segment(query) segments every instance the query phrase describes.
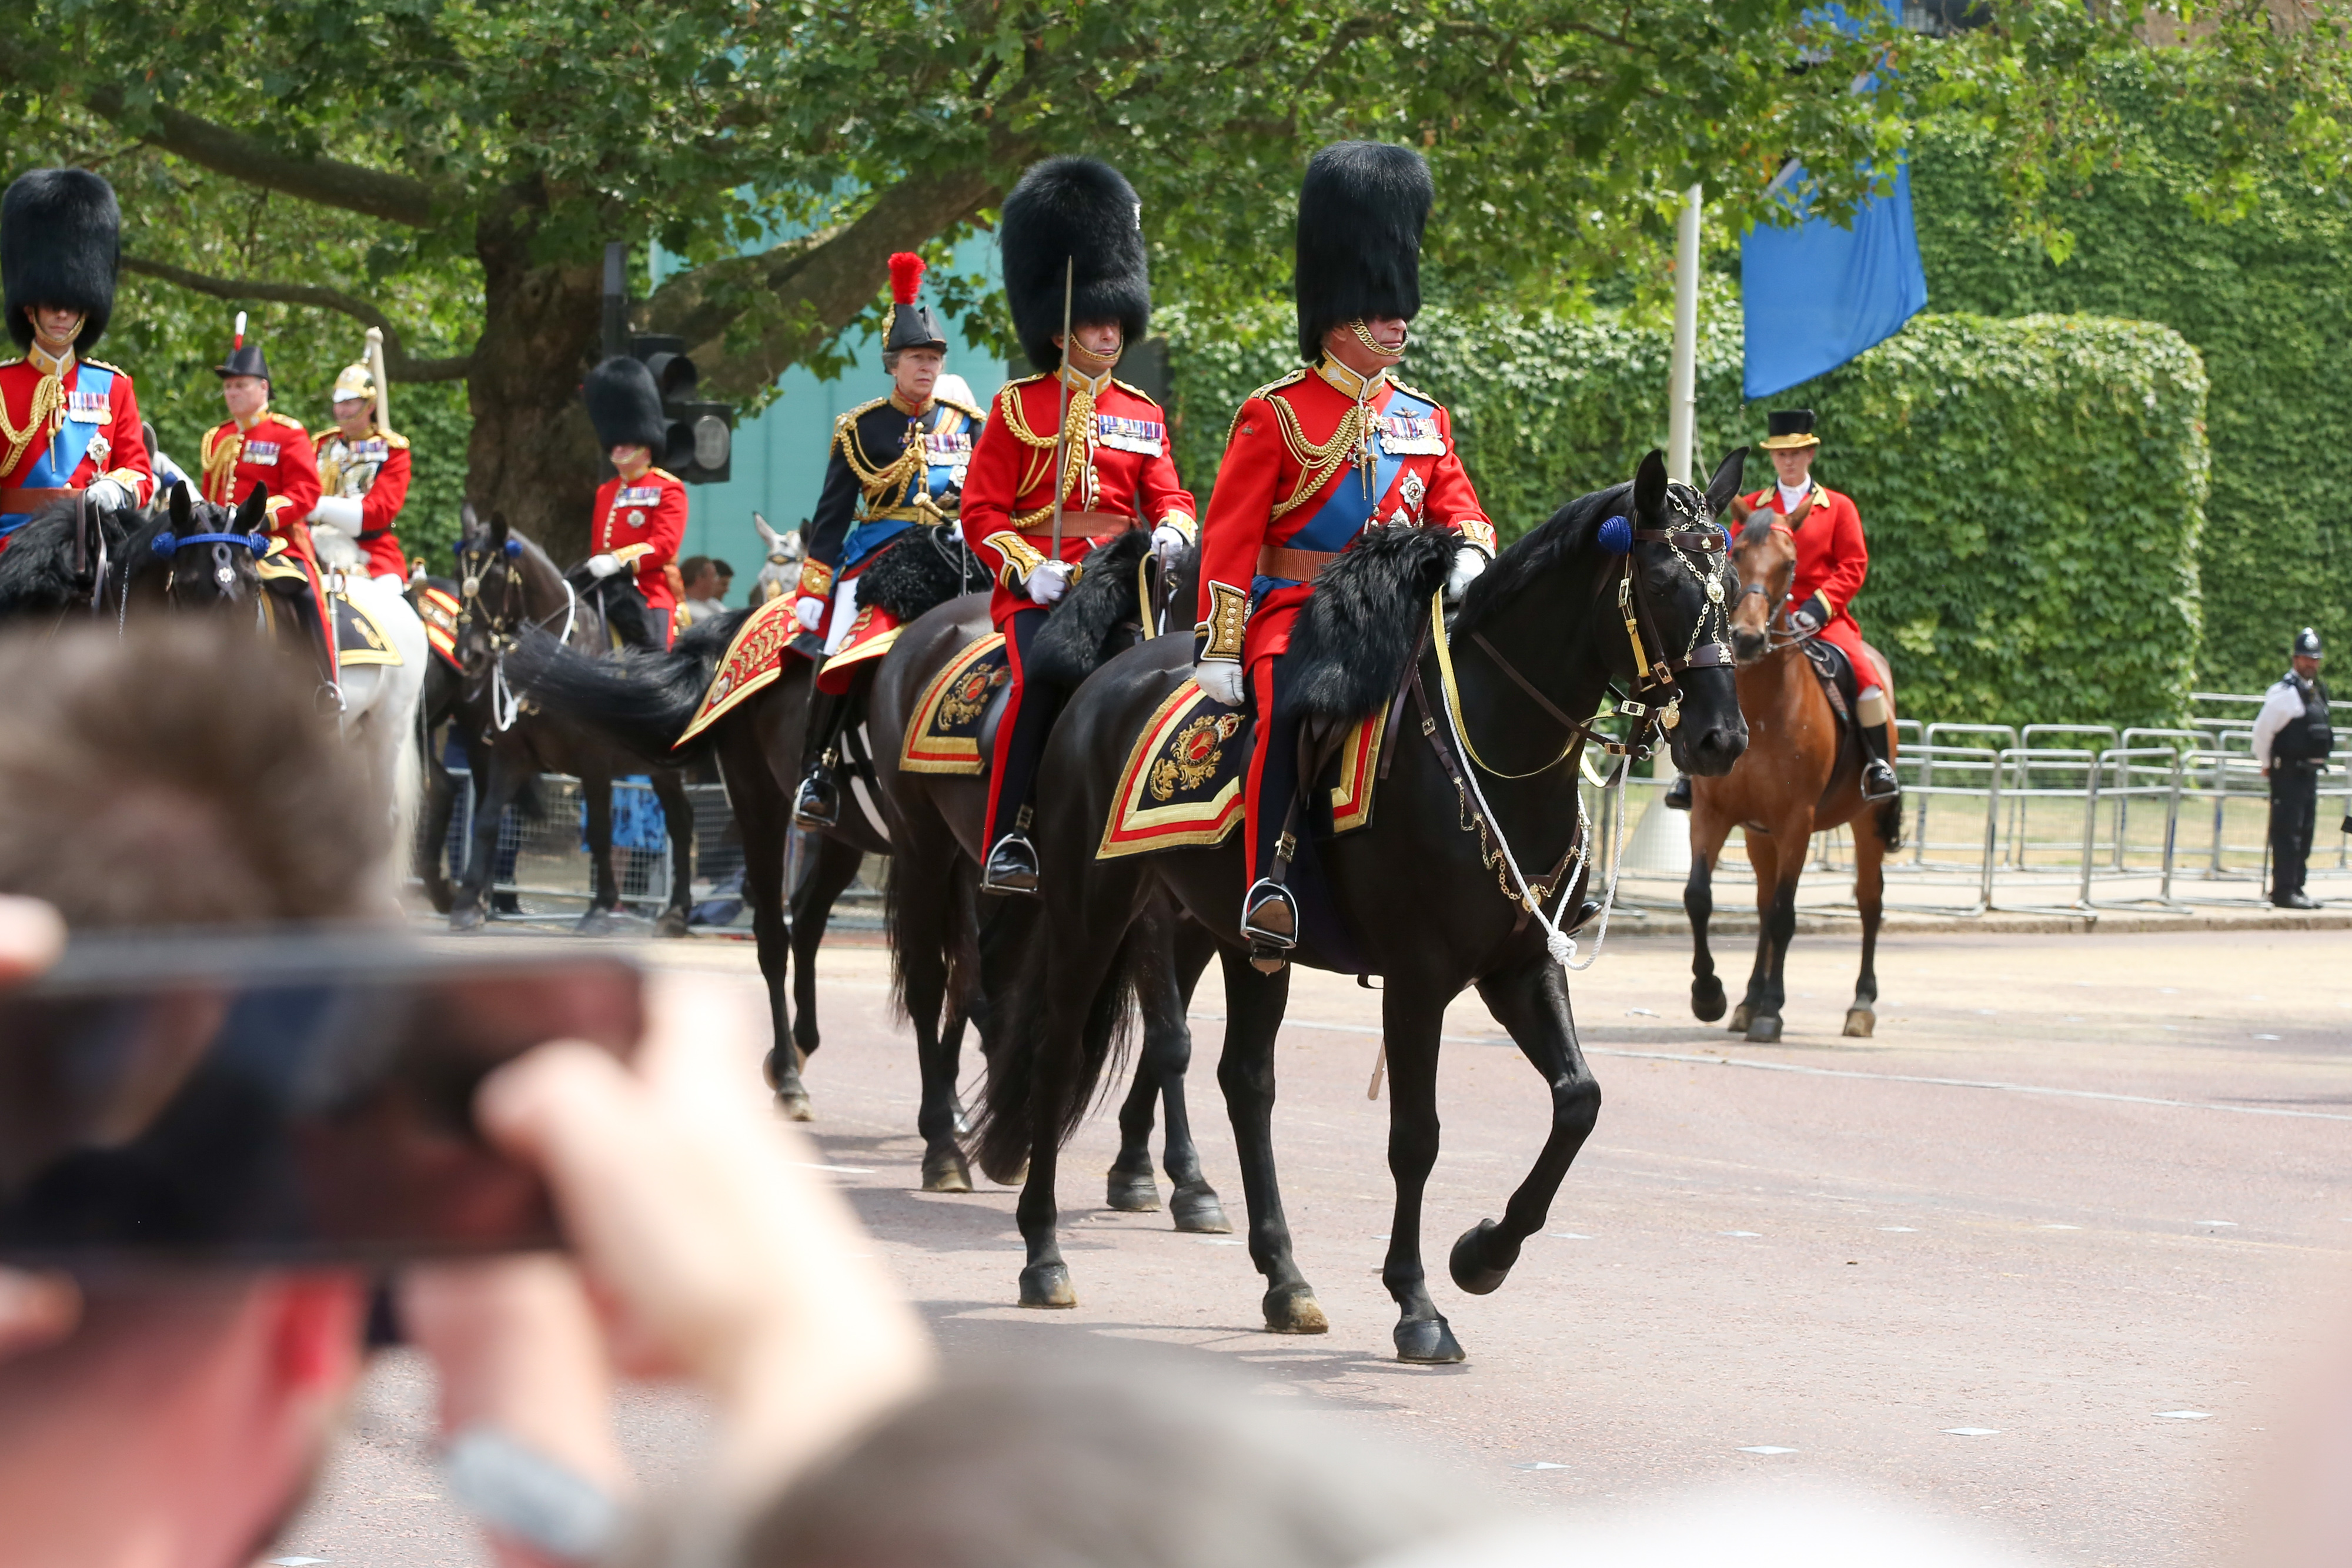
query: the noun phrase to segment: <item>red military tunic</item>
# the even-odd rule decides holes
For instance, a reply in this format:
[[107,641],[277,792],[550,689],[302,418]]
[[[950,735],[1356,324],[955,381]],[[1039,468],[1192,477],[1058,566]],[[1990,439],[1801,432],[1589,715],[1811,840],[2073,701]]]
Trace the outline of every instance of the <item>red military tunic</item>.
[[683,540],[688,515],[688,493],[683,481],[658,466],[649,468],[634,480],[625,481],[617,476],[600,486],[596,497],[591,536],[593,552],[619,555],[633,570],[636,584],[655,615],[665,626],[677,601],[665,570],[675,560]]
[[155,482],[131,376],[112,366],[69,354],[54,361],[36,344],[25,357],[0,364],[0,549],[37,507],[107,476],[122,484],[142,507],[152,499]]
[[1431,526],[1454,531],[1492,556],[1496,538],[1455,451],[1445,409],[1381,372],[1368,381],[1328,361],[1256,391],[1236,414],[1202,529],[1198,633],[1204,635],[1203,658],[1256,662],[1286,651],[1292,624],[1312,591],[1310,580],[1323,560],[1343,549],[1369,525]]
[[[1070,454],[1062,487],[1066,517],[1060,559],[1076,563],[1106,536],[1127,527],[1173,523],[1189,536],[1194,531],[1195,503],[1178,479],[1164,413],[1151,398],[1105,373],[1090,382],[1071,372],[1068,411]],[[971,455],[962,491],[961,517],[963,537],[995,577],[990,616],[1001,630],[1011,614],[1036,607],[1024,590],[1025,579],[1051,550],[1057,389],[1054,374],[1041,373],[1009,382],[1001,390]]]
[[[1798,554],[1787,608],[1793,612],[1817,594],[1832,612],[1820,635],[1846,652],[1864,687],[1875,683],[1875,664],[1864,656],[1862,634],[1849,607],[1867,576],[1868,553],[1857,509],[1851,497],[1812,483],[1811,507],[1794,533]],[[1748,498],[1751,508],[1768,507],[1785,517],[1788,510],[1777,484]]]
[[316,452],[305,428],[298,423],[266,408],[249,429],[241,430],[232,418],[206,433],[202,444],[200,464],[203,494],[209,502],[233,507],[241,503],[259,483],[268,486],[266,530],[287,538],[289,547],[308,562],[315,561],[307,522],[321,494]]
[[411,478],[410,443],[406,437],[376,429],[356,444],[348,440],[337,430],[320,453],[320,485],[324,495],[355,497],[361,500],[362,520],[357,541],[367,558],[370,575],[391,574],[405,581],[408,565],[401,542],[392,529],[404,505]]

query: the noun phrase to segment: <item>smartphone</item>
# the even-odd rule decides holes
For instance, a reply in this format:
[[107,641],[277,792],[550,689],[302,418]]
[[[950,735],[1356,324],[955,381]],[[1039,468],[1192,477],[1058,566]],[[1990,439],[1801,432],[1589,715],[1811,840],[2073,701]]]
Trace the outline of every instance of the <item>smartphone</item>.
[[498,1155],[475,1130],[472,1094],[487,1073],[530,1047],[556,1037],[589,1041],[625,1057],[644,1031],[640,974],[632,964],[605,953],[455,952],[425,946],[399,933],[278,929],[247,933],[115,933],[75,938],[48,974],[0,998],[0,1261],[83,1268],[108,1264],[394,1262],[408,1259],[551,1249],[562,1241],[549,1197],[536,1176]]

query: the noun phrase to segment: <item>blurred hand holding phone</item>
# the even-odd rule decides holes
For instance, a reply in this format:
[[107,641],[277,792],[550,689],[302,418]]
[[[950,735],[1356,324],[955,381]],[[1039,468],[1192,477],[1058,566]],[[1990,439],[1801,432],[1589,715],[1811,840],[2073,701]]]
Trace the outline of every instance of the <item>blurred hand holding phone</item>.
[[191,1263],[356,1263],[552,1249],[562,1239],[542,1178],[490,1146],[473,1124],[474,1091],[498,1067],[550,1039],[572,1040],[625,1058],[645,1030],[640,979],[634,966],[604,953],[437,952],[389,933],[296,928],[239,934],[118,932],[75,939],[45,975],[0,997],[0,1261],[92,1270]]

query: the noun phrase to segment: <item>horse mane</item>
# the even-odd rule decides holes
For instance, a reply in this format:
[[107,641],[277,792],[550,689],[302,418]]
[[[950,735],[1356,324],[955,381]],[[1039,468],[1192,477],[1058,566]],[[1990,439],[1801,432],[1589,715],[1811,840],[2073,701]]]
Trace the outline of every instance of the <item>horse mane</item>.
[[76,503],[69,498],[45,504],[14,534],[5,551],[0,551],[0,616],[58,611],[87,599],[88,589],[77,590],[73,580],[72,553]]
[[1631,512],[1633,486],[1629,482],[1570,499],[1543,523],[1501,551],[1495,562],[1468,587],[1453,624],[1456,636],[1465,636],[1485,627],[1521,593],[1556,569],[1565,558],[1589,548],[1601,521],[1611,516]]

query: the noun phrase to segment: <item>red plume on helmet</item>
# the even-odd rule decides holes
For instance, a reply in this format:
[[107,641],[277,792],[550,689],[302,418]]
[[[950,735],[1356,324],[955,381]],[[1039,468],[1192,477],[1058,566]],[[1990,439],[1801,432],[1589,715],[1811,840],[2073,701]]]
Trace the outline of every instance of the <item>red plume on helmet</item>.
[[894,305],[892,322],[884,345],[887,351],[926,347],[944,352],[948,346],[936,319],[916,299],[928,265],[918,254],[902,252],[891,255],[888,259]]
[[928,265],[918,254],[902,252],[891,255],[888,259],[894,302],[898,305],[911,305],[915,303]]

